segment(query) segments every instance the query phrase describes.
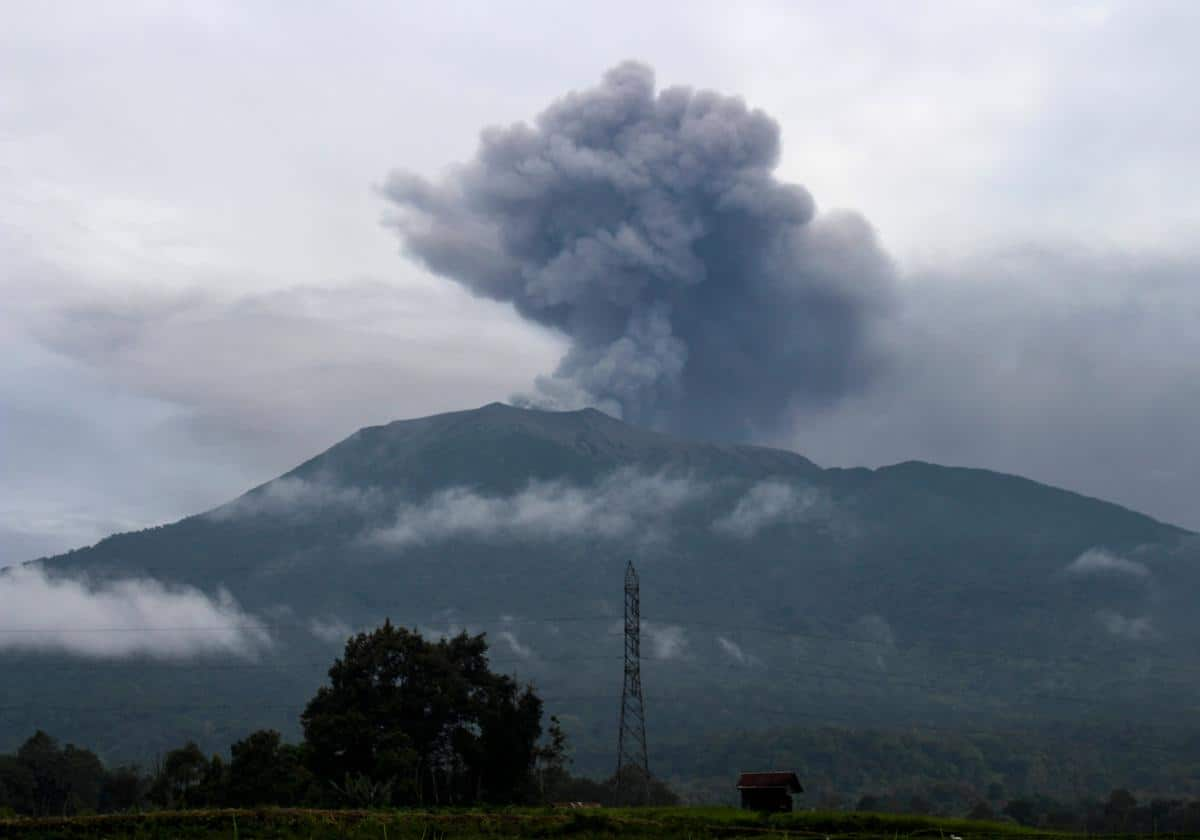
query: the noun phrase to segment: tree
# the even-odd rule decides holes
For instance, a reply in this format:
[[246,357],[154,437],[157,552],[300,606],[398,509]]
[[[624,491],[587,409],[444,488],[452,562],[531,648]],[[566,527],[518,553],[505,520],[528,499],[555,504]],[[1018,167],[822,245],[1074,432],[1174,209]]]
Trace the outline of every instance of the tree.
[[570,779],[568,766],[570,762],[566,735],[557,716],[551,715],[548,729],[546,743],[538,747],[535,761],[539,798],[543,801],[549,801],[555,798],[554,794]]
[[210,764],[195,742],[189,741],[183,747],[172,750],[168,753],[156,777],[150,794],[152,799],[167,807],[186,807],[202,804],[196,800],[203,798],[195,795],[196,790],[204,780],[210,768]]
[[230,804],[229,769],[219,754],[213,754],[202,770],[200,781],[191,796],[191,800],[206,807],[223,807]]
[[434,642],[426,641],[417,631],[394,627],[389,621],[375,631],[354,636],[329,671],[329,681],[309,703],[301,717],[310,769],[330,786],[377,791],[385,784],[393,801],[437,804],[517,801],[530,795],[541,727],[542,704],[530,685],[522,688],[511,678],[493,673],[488,666],[486,636],[463,634]]
[[300,748],[282,743],[280,733],[273,730],[259,730],[232,745],[228,778],[229,804],[248,806],[271,804],[280,805],[300,804],[306,800],[313,778],[304,765]]
[[915,793],[910,797],[907,809],[909,813],[920,814],[929,814],[933,812],[933,807],[931,802],[926,798],[920,794]]
[[108,771],[101,790],[99,810],[103,812],[124,812],[139,809],[144,802],[148,786],[148,782],[136,766],[120,766]]
[[36,816],[72,814],[97,808],[105,774],[103,766],[94,752],[71,745],[61,748],[56,740],[43,731],[39,730],[19,748],[16,758],[18,765],[25,770],[24,783],[28,785],[26,811]]
[[975,803],[966,816],[971,820],[989,821],[995,819],[995,814],[992,808],[988,802],[982,800]]
[[882,801],[878,796],[871,794],[864,794],[858,801],[854,810],[861,812],[876,812],[882,810]]
[[1137,808],[1136,798],[1126,789],[1116,789],[1111,792],[1104,809],[1107,826],[1114,830],[1123,830],[1128,826],[1131,816]]
[[1036,809],[1034,803],[1026,799],[1013,799],[1008,802],[1003,809],[1003,813],[1022,825],[1027,826],[1034,826],[1036,823]]
[[34,780],[33,775],[27,766],[20,762],[16,756],[0,755],[0,810],[9,809],[17,813],[32,814]]
[[17,761],[27,771],[29,783],[27,811],[36,817],[61,813],[65,806],[67,793],[66,782],[61,771],[61,754],[57,741],[42,730],[37,730],[34,735],[25,741],[17,752]]

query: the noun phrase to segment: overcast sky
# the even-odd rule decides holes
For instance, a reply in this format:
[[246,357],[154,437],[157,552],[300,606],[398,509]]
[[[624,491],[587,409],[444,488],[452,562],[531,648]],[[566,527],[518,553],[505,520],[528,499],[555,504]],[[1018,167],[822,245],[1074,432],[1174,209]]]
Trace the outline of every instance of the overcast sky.
[[200,3],[27,2],[6,5],[0,48],[0,565],[89,543],[112,531],[161,523],[220,504],[366,425],[477,405],[531,391],[573,348],[570,334],[508,301],[472,297],[475,279],[436,273],[404,253],[384,186],[396,170],[453,192],[455,167],[475,159],[483,128],[529,121],[571,91],[595,90],[610,69],[631,58],[652,69],[658,90],[680,85],[741,98],[776,122],[781,146],[774,180],[805,187],[816,204],[815,230],[845,209],[860,213],[875,262],[891,264],[891,304],[870,329],[887,371],[866,385],[798,409],[757,439],[797,449],[823,465],[879,465],[913,458],[1013,472],[1128,505],[1167,520],[1200,529],[1200,273],[1200,109],[1193,107],[1200,68],[1200,7],[1191,2],[669,3]]

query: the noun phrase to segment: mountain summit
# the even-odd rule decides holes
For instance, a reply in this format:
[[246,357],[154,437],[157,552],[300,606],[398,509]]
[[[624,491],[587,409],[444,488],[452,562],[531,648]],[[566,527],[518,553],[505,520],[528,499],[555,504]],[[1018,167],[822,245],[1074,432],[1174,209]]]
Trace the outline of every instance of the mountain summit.
[[687,441],[635,427],[593,410],[547,413],[494,403],[481,408],[365,428],[300,466],[220,507],[166,526],[121,535],[39,563],[52,576],[86,575],[90,584],[144,578],[233,600],[270,634],[271,646],[247,661],[151,657],[86,660],[58,655],[2,653],[0,751],[39,727],[100,748],[113,758],[142,758],[189,737],[218,746],[263,725],[294,732],[299,710],[349,632],[390,619],[428,633],[487,632],[495,663],[536,681],[577,742],[582,770],[606,769],[621,677],[621,592],[624,564],[632,558],[641,572],[644,670],[652,740],[813,721],[884,725],[934,720],[946,725],[1184,715],[1179,697],[1196,689],[1197,629],[1190,617],[1200,579],[1192,534],[1115,505],[1005,474],[911,462],[879,469],[823,469],[796,453],[769,448]]

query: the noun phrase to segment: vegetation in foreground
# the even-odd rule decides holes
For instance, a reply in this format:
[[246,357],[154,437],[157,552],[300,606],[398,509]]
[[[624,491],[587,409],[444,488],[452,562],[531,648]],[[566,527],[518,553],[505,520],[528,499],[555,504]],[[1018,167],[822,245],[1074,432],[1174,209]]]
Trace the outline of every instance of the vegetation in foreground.
[[280,809],[183,811],[85,817],[0,820],[0,835],[27,840],[65,840],[69,838],[108,838],[138,840],[153,838],[270,838],[274,840],[345,838],[357,840],[467,840],[504,837],[575,838],[603,837],[666,840],[747,837],[784,837],[897,838],[1072,837],[1068,833],[1037,831],[1012,825],[917,816],[819,812],[766,815],[729,808],[540,809],[418,811]]
[[275,806],[375,808],[424,806],[529,805],[564,799],[608,802],[617,794],[625,802],[670,804],[677,800],[664,786],[651,778],[617,793],[612,786],[569,775],[565,735],[552,716],[547,732],[542,727],[542,702],[531,685],[490,671],[485,636],[463,634],[435,641],[389,623],[351,638],[329,671],[329,684],[320,688],[301,716],[305,740],[298,745],[284,743],[277,731],[261,730],[232,745],[230,759],[205,755],[194,742],[170,751],[150,775],[135,767],[105,768],[94,752],[69,744],[63,747],[45,732],[38,731],[12,756],[0,755],[0,809],[34,817],[145,811],[149,807],[182,809]]
[[[169,752],[149,773],[137,767],[106,768],[94,752],[36,733],[13,756],[0,755],[0,816],[46,818],[114,814],[116,830],[136,832],[139,826],[174,826],[172,814],[141,815],[170,810],[197,815],[187,831],[205,831],[221,813],[259,820],[258,812],[220,810],[236,808],[364,809],[542,805],[563,801],[664,805],[678,802],[672,791],[656,779],[616,792],[614,784],[571,776],[565,737],[553,716],[543,730],[541,701],[533,687],[489,670],[485,637],[465,635],[429,642],[413,631],[386,625],[351,639],[301,718],[305,737],[300,744],[286,744],[277,732],[263,729],[233,744],[229,756],[207,756],[192,742]],[[1200,833],[1200,802],[1193,797],[1159,799],[1118,789],[1103,797],[1081,795],[1057,800],[1034,793],[1007,794],[983,761],[957,761],[957,753],[926,754],[912,740],[902,740],[885,754],[908,763],[879,762],[875,776],[860,773],[860,783],[888,781],[886,788],[858,797],[857,812],[910,813],[904,816],[872,817],[856,814],[825,817],[838,833],[873,831],[882,824],[902,832],[936,824],[952,834],[978,830],[930,820],[925,814],[956,814],[980,821],[1041,830],[1099,833]],[[805,814],[765,824],[752,815],[722,812],[641,810],[634,815],[606,811],[603,832],[628,831],[652,819],[657,833],[686,823],[693,832],[709,832],[714,824],[761,829],[783,823],[797,830],[823,818]],[[263,831],[283,831],[297,820],[357,827],[368,811],[348,810],[345,819],[329,811],[274,810]],[[835,768],[814,765],[805,802],[837,813],[840,804],[820,789]],[[929,765],[955,769],[958,784],[927,784]],[[530,832],[584,825],[558,815],[548,822],[524,825]],[[755,744],[753,754],[770,757],[789,743]],[[835,742],[823,751],[836,764],[847,755]],[[73,832],[75,823],[45,823]],[[706,813],[718,822],[694,822]]]

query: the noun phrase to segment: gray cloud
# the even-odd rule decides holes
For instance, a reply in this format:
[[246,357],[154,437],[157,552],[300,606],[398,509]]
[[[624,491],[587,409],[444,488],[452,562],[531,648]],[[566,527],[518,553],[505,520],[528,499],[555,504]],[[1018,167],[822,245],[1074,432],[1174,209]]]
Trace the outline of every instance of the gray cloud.
[[496,539],[633,538],[652,541],[664,537],[659,520],[703,495],[708,489],[687,478],[643,474],[631,469],[620,469],[592,485],[582,486],[559,481],[530,483],[525,489],[510,496],[486,495],[467,487],[450,488],[421,503],[402,507],[392,525],[372,531],[363,537],[367,542],[401,548],[455,538]]
[[[239,444],[261,461],[279,465],[299,447],[328,446],[331,427],[347,434],[371,421],[384,422],[412,413],[414,404],[446,410],[461,407],[462,396],[472,393],[480,404],[494,398],[497,388],[526,381],[552,353],[553,341],[535,334],[494,304],[472,300],[456,288],[359,282],[335,288],[301,287],[230,297],[198,291],[109,295],[67,285],[45,298],[23,301],[21,331],[40,347],[99,373],[110,383],[160,401],[174,409],[158,435],[208,446]],[[452,400],[444,396],[448,382],[461,394]],[[321,399],[313,399],[313,386],[319,381]]]
[[344,644],[354,633],[354,629],[347,623],[337,618],[312,618],[308,625],[309,632],[317,639],[331,644]]
[[94,542],[110,533],[157,524],[214,507],[292,467],[362,426],[481,404],[526,383],[555,358],[557,343],[494,303],[476,300],[449,284],[402,286],[364,282],[333,288],[295,288],[229,297],[206,292],[104,291],[66,280],[35,283],[0,309],[0,441],[6,466],[0,477],[0,566]]
[[641,624],[641,629],[645,636],[652,658],[663,660],[677,659],[683,657],[689,647],[685,629],[678,625],[657,623],[643,620]]
[[[535,112],[565,88],[586,86],[619,55],[653,55],[669,78],[743,93],[780,121],[785,142],[775,178],[805,183],[825,204],[861,207],[907,266],[899,317],[887,319],[889,375],[791,429],[754,431],[760,442],[786,443],[825,464],[876,465],[914,458],[1018,472],[1200,528],[1200,458],[1192,427],[1200,411],[1195,233],[1200,215],[1200,158],[1193,150],[1200,110],[1187,108],[1197,70],[1195,14],[1189,2],[1048,4],[1025,0],[989,6],[938,1],[929,16],[875,3],[869,13],[884,24],[864,31],[861,4],[838,4],[797,17],[772,2],[704,6],[616,2],[551,16],[537,6],[491,9],[467,16],[436,4],[347,15],[316,7],[296,12],[269,54],[241,48],[278,29],[275,10],[215,7],[199,17],[185,7],[75,5],[68,28],[52,4],[23,4],[0,30],[0,76],[9,95],[1,119],[6,165],[0,167],[0,443],[0,565],[210,508],[283,471],[363,425],[485,403],[524,388],[563,355],[565,345],[503,305],[476,299],[396,259],[391,235],[373,224],[378,200],[363,187],[396,163],[427,175],[472,154],[475,128]],[[664,321],[647,318],[602,361],[624,365]],[[723,395],[691,422],[722,435],[740,403]],[[588,398],[574,381],[558,379],[561,403]],[[999,248],[1033,242],[1017,259]],[[261,96],[243,96],[250,76]]]
[[568,335],[572,344],[553,375],[539,379],[533,404],[568,407],[592,403],[630,420],[678,431],[737,438],[782,429],[799,408],[827,405],[871,382],[880,362],[872,342],[873,322],[889,308],[893,271],[865,220],[849,214],[817,216],[808,191],[773,177],[780,150],[778,124],[740,99],[678,87],[656,93],[651,69],[628,62],[608,72],[599,86],[563,97],[540,114],[534,124],[485,130],[477,156],[437,183],[403,171],[392,174],[384,189],[396,208],[392,221],[408,254],[479,295],[513,303],[522,316]]
[[514,631],[510,630],[502,630],[495,633],[496,637],[505,642],[511,652],[519,658],[528,660],[535,658],[535,652],[529,645],[522,643]]
[[869,643],[862,646],[862,653],[866,655],[879,670],[887,670],[887,653],[895,646],[895,633],[890,623],[883,616],[876,614],[861,615],[850,627],[851,637]]
[[207,513],[208,517],[221,521],[266,516],[299,516],[325,509],[335,508],[356,510],[365,514],[378,509],[383,503],[383,494],[375,488],[346,487],[327,480],[309,480],[290,476],[277,479]]
[[746,654],[739,645],[732,641],[719,635],[716,639],[718,646],[723,652],[740,664],[745,664],[747,660]]
[[852,628],[854,637],[884,648],[895,647],[895,634],[891,625],[883,616],[876,614],[868,614],[860,617],[853,623]]
[[1091,548],[1076,558],[1064,569],[1067,574],[1080,576],[1112,574],[1144,579],[1151,575],[1149,568],[1143,563],[1125,558],[1101,548]]
[[787,440],[789,445],[827,465],[874,466],[910,459],[997,469],[1111,500],[1185,526],[1200,527],[1200,449],[1194,446],[1194,418],[1200,415],[1200,299],[1197,295],[1200,253],[1165,255],[1096,248],[1028,247],[999,250],[913,277],[896,318],[884,326],[894,368],[869,392],[852,397],[831,410],[808,417]]
[[742,539],[750,539],[764,528],[780,523],[805,521],[814,517],[825,500],[823,494],[815,488],[803,487],[777,480],[766,480],[753,485],[739,500],[732,511],[714,521],[712,527],[714,531]]
[[1109,610],[1103,610],[1096,614],[1097,618],[1106,631],[1116,637],[1132,641],[1143,641],[1154,638],[1157,634],[1153,627],[1151,618],[1147,616],[1131,618]]
[[146,656],[161,659],[184,659],[207,655],[229,655],[252,659],[273,644],[267,629],[254,617],[243,612],[228,592],[221,590],[213,598],[190,586],[169,586],[150,578],[133,578],[93,585],[83,578],[51,576],[34,564],[0,571],[0,650],[62,653],[95,658]]
[[716,641],[718,648],[728,657],[739,665],[746,666],[762,666],[762,661],[757,657],[746,652],[742,646],[724,636],[717,636]]

